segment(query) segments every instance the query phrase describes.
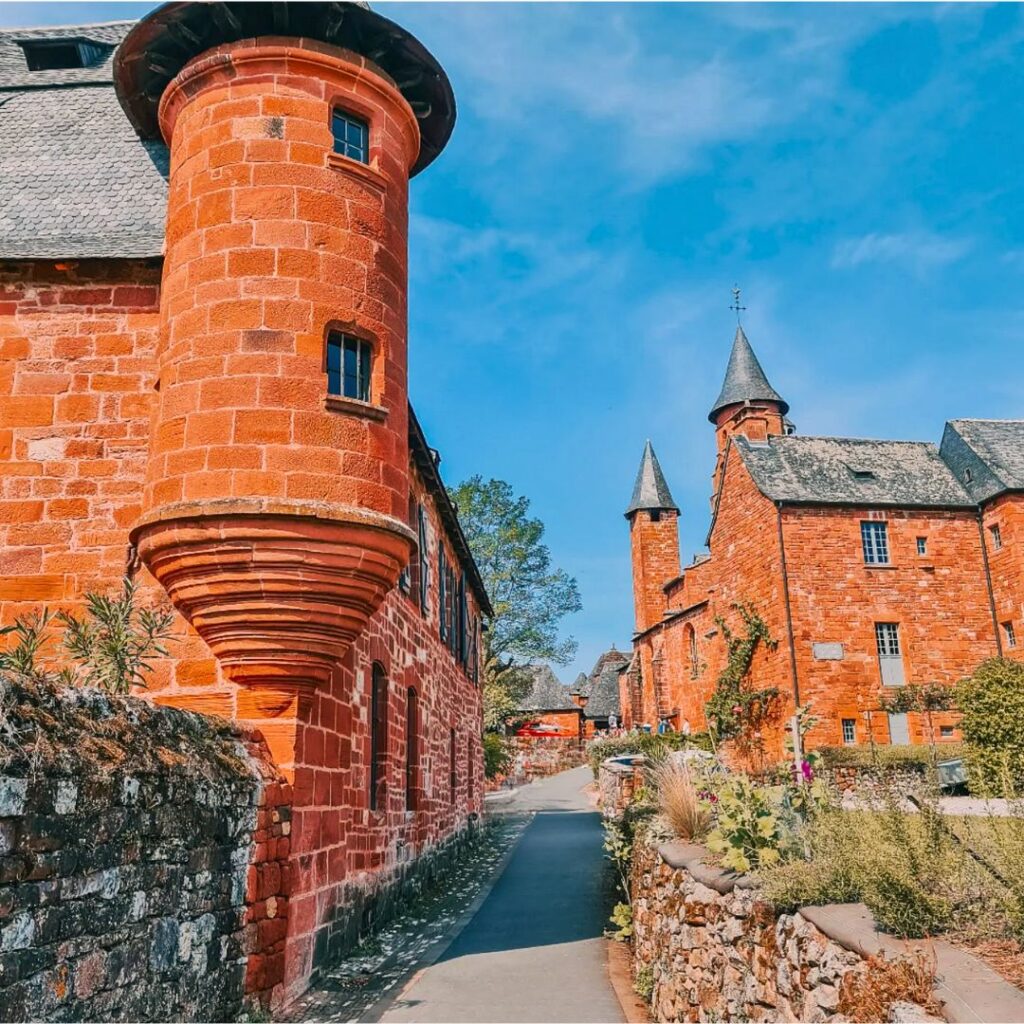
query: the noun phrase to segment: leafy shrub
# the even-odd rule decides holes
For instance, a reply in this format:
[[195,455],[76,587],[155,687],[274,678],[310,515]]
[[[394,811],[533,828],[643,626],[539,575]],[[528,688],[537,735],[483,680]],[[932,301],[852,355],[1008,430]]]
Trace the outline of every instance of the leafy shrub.
[[482,742],[485,776],[488,780],[509,772],[514,765],[514,755],[511,743],[499,734],[490,732],[483,735]]
[[903,875],[882,865],[876,865],[872,874],[865,881],[861,898],[871,911],[876,923],[884,930],[905,938],[924,938],[945,930],[950,924],[952,912],[949,902],[943,897],[926,893],[915,879]]
[[[0,629],[0,636],[10,635],[15,642],[0,654],[0,676],[22,681],[60,682],[69,685],[78,683],[103,688],[112,693],[126,694],[134,687],[145,687],[147,675],[153,671],[152,659],[169,654],[163,643],[171,637],[173,612],[168,606],[151,609],[137,607],[137,583],[125,577],[119,596],[111,597],[93,592],[85,594],[85,615],[81,618],[65,612],[52,616],[47,609],[19,619],[11,626]],[[50,627],[55,620],[63,625],[62,645],[72,664],[58,668],[44,666],[42,659],[53,638]]]
[[835,903],[856,902],[861,899],[861,891],[858,883],[846,864],[841,861],[822,856],[809,861],[797,860],[779,863],[764,877],[762,895],[778,911],[791,913],[800,907]]
[[702,797],[694,781],[691,770],[686,762],[674,759],[666,759],[654,768],[651,774],[660,811],[671,827],[675,835],[689,842],[697,841],[706,834],[711,818],[711,809],[707,799]]
[[[871,768],[904,767],[923,771],[932,764],[932,748],[927,745],[876,745],[873,749],[869,744],[858,745],[822,747],[817,750],[824,768],[845,767]],[[936,746],[939,760],[953,759],[964,756],[965,744],[944,742]]]
[[647,965],[636,970],[633,987],[635,992],[649,1004],[653,996],[654,984],[653,970],[651,966]]
[[1001,658],[984,661],[971,676],[961,681],[956,687],[957,703],[964,713],[960,725],[966,748],[966,762],[972,790],[995,795],[1024,790],[1024,663]]
[[793,839],[788,834],[775,790],[756,785],[744,775],[733,775],[716,789],[716,826],[707,838],[707,846],[711,851],[721,855],[721,864],[738,872],[746,872],[779,862]]
[[612,937],[618,941],[625,941],[632,936],[634,930],[631,904],[624,902],[619,902],[614,906],[610,921],[616,926],[616,930],[612,933]]

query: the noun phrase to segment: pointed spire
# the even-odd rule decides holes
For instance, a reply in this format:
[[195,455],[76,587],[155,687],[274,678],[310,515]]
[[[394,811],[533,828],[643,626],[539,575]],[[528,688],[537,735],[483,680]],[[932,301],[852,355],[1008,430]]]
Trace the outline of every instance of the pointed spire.
[[709,415],[709,420],[714,423],[719,412],[726,406],[756,400],[777,402],[783,415],[788,412],[789,406],[771,386],[741,326],[737,326],[729,361],[721,391]]
[[627,517],[640,510],[666,510],[679,511],[673,499],[649,438],[646,443],[635,483],[631,501],[625,514]]

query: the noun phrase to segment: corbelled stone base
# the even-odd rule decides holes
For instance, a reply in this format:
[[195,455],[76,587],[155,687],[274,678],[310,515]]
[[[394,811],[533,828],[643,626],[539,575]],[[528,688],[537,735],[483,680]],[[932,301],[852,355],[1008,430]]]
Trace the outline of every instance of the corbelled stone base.
[[310,687],[326,684],[332,671],[396,582],[409,556],[410,544],[400,524],[368,522],[363,517],[345,520],[296,515],[218,513],[160,520],[139,526],[133,535],[143,562],[212,651],[233,681],[246,685]]

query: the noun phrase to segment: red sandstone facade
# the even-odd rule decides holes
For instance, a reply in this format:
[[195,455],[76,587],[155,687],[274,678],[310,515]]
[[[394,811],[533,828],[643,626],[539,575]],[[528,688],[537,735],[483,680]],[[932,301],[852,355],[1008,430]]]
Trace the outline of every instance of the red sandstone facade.
[[[143,138],[161,135],[170,152],[164,255],[0,260],[0,623],[39,608],[73,608],[87,591],[114,589],[125,574],[139,576],[147,600],[170,600],[179,614],[172,656],[158,665],[147,694],[157,702],[237,719],[262,733],[284,777],[269,787],[249,884],[253,934],[247,988],[279,1002],[299,993],[364,925],[372,899],[421,855],[463,830],[482,809],[481,709],[477,663],[481,618],[490,608],[430,450],[408,406],[406,305],[408,178],[432,160],[450,133],[454,111],[443,72],[415,40],[374,13],[344,4],[354,35],[317,3],[284,17],[266,5],[231,5],[231,18],[211,19],[188,5],[149,16],[122,44],[113,62],[121,103]],[[365,341],[373,352],[368,401],[327,393],[326,345],[331,330]],[[339,108],[368,125],[367,161],[335,153],[331,115]],[[373,59],[347,46],[386,30],[390,41]],[[428,85],[402,85],[409,65]],[[290,805],[290,828],[274,811]],[[186,57],[172,40],[190,40]]]
[[[806,739],[813,745],[876,742],[928,742],[928,725],[923,714],[886,715],[879,702],[905,684],[953,684],[989,657],[1021,655],[1017,640],[1024,625],[1024,578],[1021,571],[1024,507],[1016,466],[1024,431],[1023,421],[951,421],[939,449],[927,444],[796,437],[786,415],[789,408],[768,383],[741,329],[737,334],[723,391],[711,414],[718,446],[707,553],[679,572],[678,513],[652,448],[647,446],[629,511],[636,617],[634,659],[620,686],[625,723],[698,731],[707,727],[704,708],[728,656],[720,623],[742,635],[738,604],[749,604],[763,618],[776,645],[758,647],[749,677],[754,688],[776,687],[781,697],[760,738],[769,760],[782,757],[788,720],[797,706],[807,705],[818,722]],[[932,715],[936,741],[959,739],[955,712]],[[884,537],[884,557],[876,558],[864,534]],[[897,652],[883,638],[895,633]]]

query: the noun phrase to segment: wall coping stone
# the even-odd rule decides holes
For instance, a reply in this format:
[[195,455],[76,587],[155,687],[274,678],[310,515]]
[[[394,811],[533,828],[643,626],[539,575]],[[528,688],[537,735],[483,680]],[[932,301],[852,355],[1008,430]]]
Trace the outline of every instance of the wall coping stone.
[[755,888],[758,884],[756,878],[748,874],[740,874],[703,861],[710,851],[702,845],[679,842],[671,842],[658,846],[658,852],[664,862],[673,868],[687,870],[695,880],[723,895],[727,894],[735,888],[746,889]]
[[[917,950],[933,951],[936,959],[936,994],[943,1004],[943,1016],[951,1024],[981,1024],[992,1021],[1024,1021],[1024,993],[1004,979],[976,956],[945,941],[907,941],[878,931],[868,907],[862,903],[801,906],[797,914],[838,945],[865,958],[880,955],[895,956]],[[662,861],[674,869],[683,869],[696,881],[725,896],[735,888],[748,889],[757,886],[756,878],[748,874],[741,875],[703,862],[709,852],[705,846],[678,841],[658,844],[657,851]]]

